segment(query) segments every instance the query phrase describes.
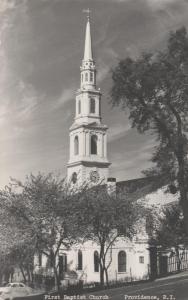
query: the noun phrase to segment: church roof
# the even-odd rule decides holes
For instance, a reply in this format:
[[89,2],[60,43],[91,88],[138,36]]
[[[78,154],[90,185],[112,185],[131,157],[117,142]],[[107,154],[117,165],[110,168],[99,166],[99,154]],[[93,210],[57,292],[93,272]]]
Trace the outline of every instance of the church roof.
[[172,194],[169,190],[168,185],[168,184],[161,181],[159,177],[153,176],[155,177],[146,177],[135,179],[124,181],[117,182],[116,185],[117,191],[122,192],[131,193],[135,194],[138,199],[145,199],[147,204],[152,205],[161,205],[164,207],[178,201],[179,195],[179,193]]
[[141,177],[143,178],[138,178],[124,181],[120,181],[116,184],[119,189],[126,188],[129,192],[133,192],[138,189],[145,187],[147,187],[154,191],[155,190],[159,188],[160,187],[155,185],[156,181],[157,181],[155,177]]
[[116,183],[116,185],[117,191],[121,192],[132,193],[138,194],[138,198],[142,198],[148,195],[156,192],[164,186],[164,184],[161,184],[157,177],[144,177],[140,178],[123,181],[120,181]]

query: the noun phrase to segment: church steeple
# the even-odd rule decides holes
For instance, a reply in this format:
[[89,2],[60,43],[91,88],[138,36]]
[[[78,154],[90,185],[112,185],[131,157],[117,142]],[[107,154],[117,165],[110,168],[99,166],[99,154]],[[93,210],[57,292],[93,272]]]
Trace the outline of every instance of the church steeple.
[[86,27],[85,42],[84,57],[84,61],[91,61],[93,60],[92,49],[91,33],[90,24],[90,17],[88,16],[87,24]]
[[[107,131],[108,127],[101,122],[101,92],[96,86],[96,67],[93,58],[90,17],[88,15],[86,26],[85,36],[84,55],[80,69],[81,77],[80,87],[76,93],[75,112],[75,117],[74,122],[70,129],[70,158],[68,164],[68,179],[74,183],[78,180],[81,183],[88,180],[94,181],[98,181],[100,177],[106,181],[108,177],[108,168],[110,164],[107,158]],[[89,10],[86,11],[89,15]]]
[[83,57],[81,68],[81,89],[95,89],[96,87],[96,70],[95,63],[93,59],[92,42],[91,35],[91,31],[90,18],[88,15],[87,19],[85,37],[84,57],[84,59]]

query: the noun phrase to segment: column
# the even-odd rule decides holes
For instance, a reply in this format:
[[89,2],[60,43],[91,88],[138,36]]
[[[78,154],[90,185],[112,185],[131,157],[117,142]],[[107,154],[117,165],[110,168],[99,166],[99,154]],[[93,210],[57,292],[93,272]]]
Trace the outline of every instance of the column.
[[86,156],[89,156],[90,154],[90,134],[87,130],[86,135]]
[[105,133],[104,138],[104,157],[107,158],[107,137]]
[[77,118],[78,114],[78,98],[76,98],[75,105],[75,115]]
[[96,115],[99,116],[100,114],[100,109],[99,108],[100,104],[99,97],[97,97],[95,98],[96,104]]
[[101,141],[102,147],[102,157],[104,157],[104,132],[102,135],[102,143]]
[[103,155],[103,134],[99,134],[98,137],[99,141],[98,139],[99,154],[99,155],[102,159]]
[[86,156],[86,133],[87,132],[83,131],[83,156]]
[[79,132],[79,156],[83,156],[84,149],[83,144],[83,132]]
[[70,136],[70,140],[69,138],[70,142],[70,159],[72,159],[74,151],[73,137],[71,133]]

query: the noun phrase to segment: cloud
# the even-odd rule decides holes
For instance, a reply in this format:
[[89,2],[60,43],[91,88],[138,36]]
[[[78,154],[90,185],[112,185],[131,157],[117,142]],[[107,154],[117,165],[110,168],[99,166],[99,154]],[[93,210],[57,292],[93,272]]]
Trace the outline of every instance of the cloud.
[[109,128],[109,132],[108,139],[109,142],[112,142],[126,135],[126,133],[130,130],[131,126],[129,123],[125,124],[121,123],[122,124],[117,124]]
[[54,109],[57,109],[61,107],[71,100],[72,99],[73,99],[75,93],[73,92],[77,89],[73,88],[66,88],[68,89],[64,89],[62,92],[61,96],[55,101],[54,102],[52,105],[53,110]]
[[38,105],[39,97],[36,93],[32,86],[22,82],[21,82],[16,86],[14,87],[15,96],[20,98],[14,101],[10,99],[8,93],[3,93],[3,100],[0,104],[0,127],[1,131],[0,142],[10,140],[10,139],[14,140],[18,138],[22,137],[29,133],[28,127],[27,127],[33,118]]
[[155,10],[162,9],[169,5],[170,4],[177,3],[177,0],[146,0],[147,5],[152,9]]
[[18,117],[21,121],[29,119],[32,115],[37,106],[39,97],[34,89],[32,85],[28,84],[27,85],[24,81],[20,80],[20,81],[18,84],[18,89],[20,96],[21,94],[20,104],[17,111]]
[[26,83],[22,77],[17,74],[14,62],[14,56],[9,54],[16,53],[16,45],[10,44],[8,42],[12,41],[11,36],[14,32],[10,29],[15,28],[14,24],[16,16],[23,13],[25,9],[26,0],[20,0],[19,2],[15,0],[0,0],[0,12],[1,16],[0,31],[0,38],[1,42],[0,49],[0,63],[1,67],[0,78],[0,100],[1,98],[0,107],[0,125],[4,125],[8,126],[8,121],[10,125],[12,121],[15,117],[20,120],[27,119],[30,115],[37,103],[37,96],[35,90],[31,84]]
[[[146,137],[146,136],[135,135],[135,131],[131,129],[127,132],[126,139],[120,137],[118,141],[118,150],[116,147],[116,152],[111,150],[110,161],[113,162],[111,167],[115,177],[121,180],[125,180],[137,177],[143,177],[142,170],[145,170],[152,166],[151,160],[151,154],[156,143],[154,138],[150,136]],[[112,146],[114,145],[110,145],[111,149],[113,149]],[[123,142],[126,141],[126,143]]]
[[5,119],[6,121],[7,108],[5,104],[3,102],[0,106],[0,127],[3,123],[4,125]]
[[0,5],[0,13],[4,13],[11,9],[15,8],[16,4],[16,1],[12,0],[13,1],[7,0],[1,0]]
[[97,82],[99,83],[103,81],[109,72],[110,69],[109,66],[105,66],[107,65],[100,67],[100,63],[99,66],[97,74]]
[[[177,2],[177,0],[145,0],[149,6],[150,6],[154,8],[159,8],[164,7],[169,4]],[[127,3],[133,1],[131,0],[111,0],[111,2],[123,3]],[[135,2],[138,1],[142,2],[140,1],[142,0],[135,0]],[[106,0],[108,1],[110,0]]]
[[[112,2],[116,2],[114,3],[118,2],[116,3],[120,2],[119,3],[123,2],[121,3],[126,2],[130,2],[132,0],[110,0]],[[104,1],[108,1],[109,2],[109,0],[103,0]]]
[[118,59],[119,58],[119,54],[116,52],[118,51],[116,51],[111,47],[106,47],[104,50],[106,55],[107,55],[112,59]]

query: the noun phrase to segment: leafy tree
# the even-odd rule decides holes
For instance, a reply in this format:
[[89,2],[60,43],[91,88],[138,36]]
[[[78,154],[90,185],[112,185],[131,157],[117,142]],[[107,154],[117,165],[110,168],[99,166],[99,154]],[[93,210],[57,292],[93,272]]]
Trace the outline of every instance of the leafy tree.
[[[21,268],[21,263],[18,256],[19,251],[23,257],[23,255],[26,242],[26,237],[24,233],[18,229],[16,225],[17,221],[14,216],[13,216],[8,212],[3,204],[5,199],[1,197],[0,221],[0,272],[1,282],[3,277],[5,281],[13,280],[12,279],[15,270],[19,265]],[[32,245],[27,238],[27,242],[29,247],[29,259],[31,262],[31,253]],[[27,268],[29,272],[30,263],[27,262]],[[24,280],[26,278],[23,273]],[[23,272],[23,269],[20,270]]]
[[155,240],[157,241],[158,245],[162,245],[163,249],[167,249],[174,248],[177,261],[178,270],[180,270],[181,266],[181,262],[183,257],[185,246],[185,244],[186,246],[188,241],[187,236],[185,229],[185,225],[183,221],[182,211],[180,207],[177,203],[173,204],[172,204],[165,208],[163,208],[162,214],[159,218],[159,224],[155,232]]
[[177,189],[180,194],[180,204],[183,210],[187,233],[188,233],[188,187],[187,183],[188,177],[188,162],[187,164],[188,150],[187,134],[188,128],[188,76],[187,72],[188,64],[188,39],[185,27],[174,32],[172,32],[169,37],[167,47],[163,52],[152,54],[143,54],[140,58],[136,59],[127,58],[120,61],[118,65],[113,71],[112,77],[113,79],[113,85],[111,93],[112,97],[112,105],[121,106],[123,110],[129,110],[129,118],[132,123],[132,127],[135,127],[139,133],[144,133],[148,131],[156,136],[156,145],[152,160],[155,164],[153,168],[144,173],[149,176],[157,175],[160,180],[161,184],[168,183],[171,192],[175,193]]
[[115,242],[120,238],[131,238],[135,235],[137,230],[135,225],[136,225],[143,215],[144,210],[142,205],[137,202],[138,194],[129,195],[121,192],[116,193],[111,190],[111,191],[104,185],[98,185],[85,191],[76,203],[74,202],[74,210],[78,211],[77,220],[78,226],[83,228],[82,232],[84,241],[91,240],[99,246],[100,283],[104,286],[105,279],[108,286],[108,270],[112,261],[112,248]]
[[45,175],[40,174],[36,176],[30,175],[24,183],[14,180],[6,190],[2,191],[1,196],[2,200],[1,205],[7,213],[11,219],[14,227],[17,232],[17,235],[22,235],[23,246],[21,248],[19,244],[14,251],[14,255],[22,270],[28,266],[29,258],[33,257],[34,253],[40,252],[47,256],[54,271],[56,287],[60,289],[60,279],[58,270],[59,264],[58,257],[60,247],[64,246],[67,248],[69,247],[78,240],[78,233],[75,231],[74,212],[70,213],[70,200],[75,193],[67,186],[66,181],[55,177],[51,174]]

